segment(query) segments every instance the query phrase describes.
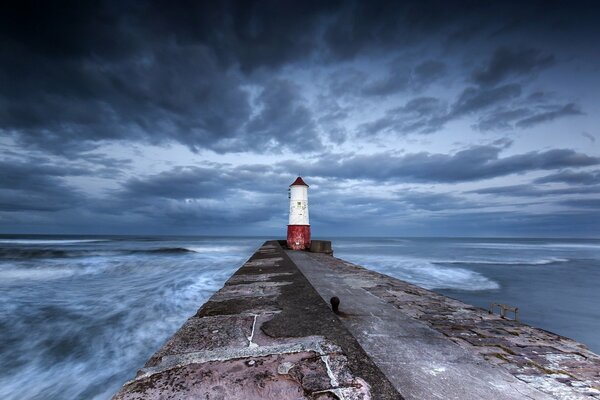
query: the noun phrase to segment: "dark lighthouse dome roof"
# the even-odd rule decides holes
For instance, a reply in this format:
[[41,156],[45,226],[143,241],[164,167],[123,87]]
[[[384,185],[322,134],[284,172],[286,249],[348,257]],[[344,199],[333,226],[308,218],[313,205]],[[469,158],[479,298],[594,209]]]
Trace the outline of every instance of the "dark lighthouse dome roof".
[[305,186],[309,187],[310,186],[306,184],[300,176],[299,175],[296,179],[290,186]]

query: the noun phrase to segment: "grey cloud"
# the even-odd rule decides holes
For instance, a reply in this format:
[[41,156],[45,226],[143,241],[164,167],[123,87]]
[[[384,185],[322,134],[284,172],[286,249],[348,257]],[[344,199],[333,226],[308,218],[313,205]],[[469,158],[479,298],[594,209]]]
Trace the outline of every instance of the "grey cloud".
[[537,170],[549,170],[570,167],[580,167],[600,164],[600,158],[590,156],[567,149],[556,149],[543,152],[532,152],[504,157],[498,157],[504,146],[476,146],[451,154],[416,153],[401,155],[382,153],[371,155],[358,155],[344,158],[334,155],[330,155],[312,163],[300,165],[293,162],[279,164],[288,170],[298,170],[316,176],[349,179],[368,179],[378,181],[450,182],[473,181]]
[[404,134],[415,132],[424,133],[430,133],[439,129],[446,121],[447,105],[440,100],[432,97],[419,97],[411,100],[401,107],[393,109],[387,111],[383,117],[371,122],[359,125],[359,130],[362,135],[371,135],[389,131]]
[[499,83],[512,76],[527,76],[535,73],[554,64],[555,60],[554,56],[550,54],[545,54],[538,50],[534,49],[514,49],[506,47],[501,47],[495,50],[495,51],[487,65],[473,72],[472,76],[472,80],[481,85],[494,85]]
[[506,106],[493,110],[482,116],[474,126],[483,131],[490,130],[505,130],[515,128],[513,127],[527,128],[563,117],[579,115],[583,114],[577,105],[570,103],[564,105],[552,104],[543,104],[545,99],[538,99],[539,103],[533,103],[529,100],[520,105],[515,108],[511,108]]
[[[142,140],[157,143],[176,139],[193,149],[208,147],[239,133],[237,129],[251,115],[246,93],[239,88],[240,80],[234,71],[222,71],[208,51],[201,47],[183,48],[166,43],[156,47],[151,53],[121,61],[114,64],[81,66],[77,63],[48,63],[26,80],[20,81],[27,85],[36,85],[29,88],[21,87],[17,94],[0,93],[0,128],[14,135],[22,144],[43,148],[56,153],[92,149],[103,140]],[[71,87],[76,91],[69,93]]]
[[506,109],[500,108],[502,109],[495,110],[480,118],[475,126],[480,130],[484,131],[491,130],[504,130],[512,128],[514,121],[530,115],[531,111],[526,108]]
[[539,178],[534,181],[536,183],[545,183],[556,182],[570,184],[578,184],[589,185],[600,184],[600,170],[588,171],[582,171],[565,170],[549,175]]
[[430,97],[419,97],[407,102],[405,106],[388,110],[382,118],[363,124],[359,127],[364,134],[377,134],[381,132],[391,132],[401,134],[416,132],[421,133],[432,133],[440,130],[450,121],[471,114],[481,115],[474,127],[482,131],[511,129],[515,127],[526,128],[563,117],[583,114],[575,103],[569,103],[564,105],[554,104],[547,104],[548,97],[544,94],[538,93],[535,97],[521,98],[522,89],[520,84],[507,84],[499,87],[469,87],[463,90],[452,105],[448,107],[442,100]]
[[453,105],[451,114],[453,117],[460,116],[487,108],[501,102],[514,99],[521,95],[521,86],[517,84],[507,84],[505,85],[493,88],[478,88],[470,87],[464,90]]
[[220,199],[226,196],[230,196],[235,192],[245,191],[252,192],[270,192],[285,189],[291,182],[291,176],[283,175],[274,175],[269,166],[261,165],[232,167],[226,164],[211,164],[202,166],[177,167],[154,175],[143,177],[138,177],[130,179],[123,184],[124,190],[118,194],[128,200],[134,198],[160,198],[177,200],[196,199]]
[[391,71],[389,75],[384,78],[366,85],[362,90],[362,95],[373,96],[384,96],[396,93],[405,90],[409,84],[410,80],[410,71],[408,71],[397,69],[398,70]]
[[352,68],[341,68],[327,77],[328,83],[328,88],[331,93],[332,97],[338,98],[356,95],[360,93],[363,83],[368,80],[368,76],[365,72]]
[[403,106],[386,111],[384,116],[376,120],[362,124],[359,128],[363,134],[376,134],[389,131],[402,134],[414,132],[423,133],[431,133],[439,130],[449,121],[471,113],[478,112],[493,106],[519,97],[521,93],[521,86],[516,84],[509,84],[500,87],[490,88],[469,87],[463,91],[449,108],[442,100],[430,97],[419,97],[410,101]]
[[0,161],[0,212],[44,211],[55,211],[73,208],[83,204],[85,197],[77,190],[68,185],[63,178],[70,175],[76,175],[79,171],[66,166],[62,167],[45,163],[40,160],[36,163],[11,161]]
[[240,139],[244,147],[259,150],[258,145],[263,147],[262,151],[271,151],[283,148],[287,148],[300,152],[320,149],[322,145],[311,112],[299,96],[299,88],[290,82],[283,80],[277,80],[269,83],[259,97],[260,109],[260,114],[250,120],[247,126],[247,135]]
[[416,66],[413,72],[413,81],[415,86],[421,87],[429,84],[441,78],[446,74],[447,70],[447,65],[439,61],[433,60],[427,60]]
[[596,141],[596,137],[588,132],[582,132],[582,136],[583,136],[590,140],[591,143],[595,143]]
[[470,191],[468,192],[487,195],[514,197],[527,197],[542,198],[550,196],[563,196],[587,194],[596,194],[600,193],[600,186],[588,186],[564,188],[548,188],[544,186],[529,184],[523,184],[519,185],[515,185],[491,187],[478,189]]
[[[293,179],[288,173],[274,173],[271,167],[264,165],[249,165],[233,167],[227,164],[212,164],[208,163],[201,166],[176,167],[157,174],[132,178],[123,182],[121,188],[108,193],[107,198],[90,206],[90,210],[100,215],[118,215],[124,218],[137,218],[147,225],[157,224],[163,226],[181,229],[223,229],[238,228],[242,230],[254,224],[260,224],[275,218],[283,219],[286,209],[287,194],[286,189]],[[279,209],[275,204],[280,204]]]
[[[21,143],[30,147],[41,148],[61,154],[91,150],[104,140],[134,140],[158,143],[177,141],[195,151],[206,147],[218,152],[254,151],[259,153],[289,148],[298,151],[309,151],[319,147],[320,143],[311,112],[298,95],[299,91],[291,82],[278,80],[266,82],[257,104],[261,111],[258,116],[252,117],[248,93],[241,88],[242,82],[240,75],[232,70],[222,71],[210,53],[202,47],[185,48],[169,46],[147,55],[149,61],[131,60],[100,70],[95,68],[89,71],[89,75],[81,78],[95,80],[97,99],[84,99],[59,92],[55,93],[42,82],[39,88],[3,100],[0,94],[0,115],[1,119],[0,128],[11,134]],[[79,81],[77,73],[70,85],[88,85]],[[302,141],[307,140],[308,145],[301,145]]]
[[586,209],[591,209],[600,210],[600,199],[596,198],[591,198],[587,199],[572,199],[561,202],[562,205],[579,208]]
[[[50,6],[25,1],[9,5],[0,17],[0,82],[0,131],[17,139],[22,145],[70,155],[91,150],[106,141],[132,140],[159,144],[177,141],[193,150],[210,149],[221,153],[251,150],[257,152],[270,151],[275,148],[310,151],[318,147],[317,128],[311,120],[310,108],[295,96],[277,108],[285,114],[277,122],[280,129],[270,129],[260,117],[252,119],[253,111],[244,84],[265,85],[265,95],[278,96],[269,79],[256,78],[276,75],[287,66],[331,65],[335,62],[361,56],[389,54],[416,48],[457,30],[458,23],[483,25],[482,17],[494,27],[519,10],[522,15],[536,15],[540,30],[547,16],[562,15],[560,7],[541,5],[516,6],[508,3],[502,7],[468,2],[441,4],[437,2],[292,2],[182,2],[167,5],[155,2],[118,3],[96,2],[85,5],[55,2]],[[550,62],[549,57],[535,50],[513,50],[499,49],[485,68],[475,74],[476,82],[496,82],[507,77],[535,72]],[[400,70],[370,89],[377,95],[400,90],[407,78],[409,88],[420,89],[446,72],[445,64],[419,52],[422,61],[404,72]],[[488,90],[467,89],[458,100],[447,120],[515,98],[519,89],[515,86],[502,86]],[[573,110],[552,110],[521,123],[525,125],[565,115]],[[423,133],[444,125],[435,117]],[[301,146],[294,139],[300,136],[310,137],[309,146]],[[301,127],[291,137],[287,132],[297,124]],[[349,92],[355,89],[345,84],[340,88]]]
[[461,210],[479,208],[482,206],[459,196],[447,193],[422,192],[418,191],[401,191],[396,193],[398,197],[397,201],[406,204],[409,208],[414,210],[439,211]]
[[413,90],[422,89],[445,75],[447,68],[445,64],[441,62],[433,60],[427,60],[420,63],[413,68],[409,68],[405,60],[396,60],[390,64],[388,76],[367,84],[362,89],[361,94],[368,96],[385,96],[409,89]]
[[[339,144],[352,124],[354,108],[347,106],[368,80],[370,70],[344,74],[339,71],[403,55],[407,67],[377,88],[383,95],[405,89],[415,97],[387,112],[381,120],[360,127],[361,134],[428,133],[442,129],[448,121],[471,115],[498,127],[530,126],[581,112],[578,104],[569,106],[543,95],[525,98],[523,82],[554,63],[552,56],[536,50],[499,50],[471,75],[471,86],[447,102],[434,91],[423,93],[428,84],[456,72],[465,53],[476,63],[481,59],[477,46],[512,45],[526,36],[538,48],[549,48],[561,58],[566,53],[554,39],[577,44],[574,55],[590,57],[599,25],[587,2],[576,2],[565,8],[563,4],[542,2],[514,3],[416,1],[412,2],[233,1],[219,2],[63,2],[41,3],[27,0],[6,5],[0,15],[0,132],[7,144],[13,138],[20,153],[65,155],[49,159],[13,155],[0,163],[1,230],[36,228],[37,220],[46,219],[46,229],[59,229],[68,222],[74,231],[104,226],[107,232],[159,229],[197,233],[207,226],[222,233],[237,232],[241,221],[250,221],[248,232],[273,219],[285,227],[285,190],[293,173],[301,172],[329,187],[336,177],[345,185],[362,180],[374,182],[462,182],[531,171],[598,165],[598,158],[564,149],[503,156],[501,144],[474,147],[450,154],[435,153],[355,155],[325,154],[315,158],[326,137]],[[314,162],[290,161],[271,166],[264,165],[236,167],[206,163],[133,178],[133,164],[92,151],[110,141],[117,145],[135,142],[162,145],[178,142],[203,155],[204,149],[220,153],[247,151],[262,153],[290,150]],[[348,196],[347,203],[379,224],[399,210],[420,210],[433,215],[439,231],[467,225],[476,231],[481,223],[491,227],[504,217],[520,230],[520,219],[544,227],[591,224],[592,218],[577,214],[531,218],[502,214],[439,216],[449,208],[459,210],[463,199],[460,194],[434,194],[422,189],[387,199]],[[309,104],[292,81],[304,82],[321,73],[335,75],[325,79],[324,88],[309,87],[307,91],[321,91],[340,103]],[[95,180],[110,179],[108,186],[123,185],[96,199],[81,193],[70,184],[93,178],[80,186],[94,189]],[[328,202],[328,188],[311,198]],[[438,91],[449,95],[459,88],[452,84]],[[364,96],[354,107],[371,106]],[[573,193],[584,189],[572,186]]]
[[558,107],[554,106],[547,110],[535,113],[534,115],[522,119],[516,122],[516,126],[526,128],[542,123],[555,120],[555,119],[566,116],[580,115],[583,114],[579,107],[573,103],[569,103],[565,105]]

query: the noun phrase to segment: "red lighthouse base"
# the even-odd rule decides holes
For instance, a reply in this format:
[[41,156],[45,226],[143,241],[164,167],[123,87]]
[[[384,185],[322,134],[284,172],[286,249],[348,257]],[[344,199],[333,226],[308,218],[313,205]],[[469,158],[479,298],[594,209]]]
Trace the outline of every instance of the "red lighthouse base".
[[310,225],[288,225],[287,238],[287,245],[289,249],[296,250],[304,250],[310,248],[311,241],[310,232]]

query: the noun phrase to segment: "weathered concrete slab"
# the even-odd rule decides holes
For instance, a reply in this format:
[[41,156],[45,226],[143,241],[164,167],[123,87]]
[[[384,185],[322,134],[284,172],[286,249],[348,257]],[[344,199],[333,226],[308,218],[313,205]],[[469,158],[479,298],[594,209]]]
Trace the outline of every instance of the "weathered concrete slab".
[[478,399],[482,398],[505,399],[535,398],[582,399],[600,398],[600,357],[581,344],[561,336],[489,314],[483,310],[387,276],[376,273],[332,257],[302,252],[287,252],[325,300],[337,295],[341,300],[340,319],[404,397],[408,399]]
[[114,399],[186,399],[191,398],[214,399],[396,399],[402,398],[385,376],[375,365],[357,342],[276,242],[266,242],[229,280],[146,364],[142,370],[115,395]]

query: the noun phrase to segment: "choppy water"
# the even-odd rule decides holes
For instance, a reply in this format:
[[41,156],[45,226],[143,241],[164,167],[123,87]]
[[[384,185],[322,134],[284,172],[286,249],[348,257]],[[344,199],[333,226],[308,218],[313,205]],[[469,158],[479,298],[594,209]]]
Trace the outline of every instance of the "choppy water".
[[[0,237],[0,399],[108,399],[164,342],[253,252],[266,238],[52,237]],[[600,289],[600,240],[480,239],[333,239],[336,256],[486,308],[494,301],[520,306],[523,321],[580,340],[600,353]]]
[[262,243],[263,239],[183,238],[90,238],[32,239],[0,237],[0,399],[109,399],[177,329],[241,264]]

